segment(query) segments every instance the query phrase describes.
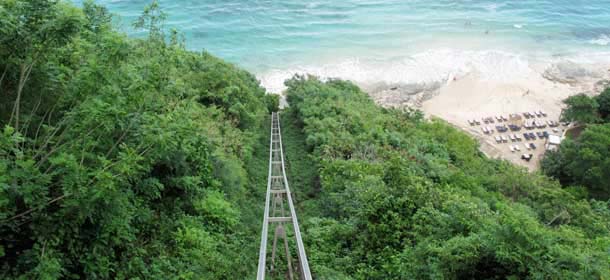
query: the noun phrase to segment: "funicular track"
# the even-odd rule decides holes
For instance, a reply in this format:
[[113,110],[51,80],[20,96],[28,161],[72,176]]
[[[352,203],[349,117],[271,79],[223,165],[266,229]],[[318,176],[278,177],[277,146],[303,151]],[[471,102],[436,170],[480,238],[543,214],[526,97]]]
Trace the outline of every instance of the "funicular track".
[[[257,279],[262,280],[267,276],[273,274],[280,266],[277,261],[278,247],[282,247],[285,255],[284,260],[286,268],[286,279],[304,279],[308,280],[312,279],[306,254],[302,240],[298,222],[285,170],[284,157],[281,136],[281,130],[279,120],[279,113],[272,113],[269,161],[269,169],[264,214],[261,237],[258,268]],[[291,241],[296,243],[297,258],[296,263],[293,263],[289,243]],[[269,238],[268,233],[270,229],[273,235],[272,244],[270,249],[268,244]],[[292,231],[287,235],[287,228]],[[270,263],[266,263],[268,258],[270,258]],[[287,202],[287,209],[284,202]]]

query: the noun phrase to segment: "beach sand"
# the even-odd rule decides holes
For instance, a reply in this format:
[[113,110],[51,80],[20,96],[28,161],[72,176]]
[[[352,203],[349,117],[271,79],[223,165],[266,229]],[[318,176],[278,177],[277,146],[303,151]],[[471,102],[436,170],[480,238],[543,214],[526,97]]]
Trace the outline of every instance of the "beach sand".
[[[524,132],[546,132],[552,135],[562,135],[564,127],[537,129],[502,133],[484,134],[479,126],[470,126],[468,120],[480,120],[485,117],[506,116],[541,111],[547,113],[545,117],[535,119],[542,121],[558,121],[564,106],[563,101],[570,96],[581,93],[594,96],[610,85],[610,62],[576,62],[566,59],[554,61],[527,62],[517,57],[492,52],[476,63],[478,67],[471,67],[471,63],[464,63],[465,67],[458,67],[449,71],[443,68],[433,71],[425,67],[422,71],[423,77],[428,72],[435,73],[438,79],[424,80],[416,82],[399,82],[398,76],[415,77],[420,73],[410,68],[393,68],[379,72],[395,78],[376,81],[356,75],[336,76],[344,79],[351,80],[371,96],[376,103],[385,107],[410,107],[422,110],[430,118],[440,118],[470,134],[480,142],[482,152],[491,158],[506,159],[531,171],[537,170],[545,151],[546,139],[525,140],[505,143],[496,143],[495,136],[502,135],[510,139],[509,134],[516,134],[522,137]],[[533,159],[528,162],[521,159],[522,154],[533,154]],[[514,152],[510,150],[511,145],[519,145],[520,151]],[[529,151],[526,147],[533,142],[537,148]],[[274,92],[282,92],[285,88],[276,86]],[[282,95],[281,104],[284,108],[287,104]],[[496,123],[487,125],[495,130]],[[324,80],[326,76],[316,72]],[[466,59],[473,58],[467,55]],[[486,72],[480,73],[483,68]]]
[[[450,80],[440,88],[439,94],[423,102],[420,109],[429,117],[438,117],[469,133],[481,142],[481,151],[491,158],[502,158],[533,171],[539,169],[539,160],[544,155],[546,139],[538,139],[534,141],[526,141],[502,143],[497,144],[493,136],[502,135],[508,136],[510,132],[501,134],[496,131],[490,135],[482,133],[481,126],[489,126],[495,129],[495,124],[475,126],[469,125],[468,120],[500,115],[519,114],[541,110],[548,115],[540,120],[551,120],[558,121],[563,107],[562,101],[566,98],[579,92],[593,91],[595,84],[589,81],[576,84],[562,83],[541,78],[535,75],[508,83],[481,79],[476,73],[471,73],[465,76]],[[560,126],[558,132],[553,132],[552,128],[538,129],[527,132],[547,131],[551,134],[560,135],[564,127]],[[525,153],[534,154],[534,158],[529,162],[523,161],[520,156]],[[528,143],[535,143],[538,149],[529,151],[525,148]],[[520,146],[521,152],[511,152],[509,147],[516,144]],[[512,132],[522,136],[526,130],[522,128],[521,132]]]

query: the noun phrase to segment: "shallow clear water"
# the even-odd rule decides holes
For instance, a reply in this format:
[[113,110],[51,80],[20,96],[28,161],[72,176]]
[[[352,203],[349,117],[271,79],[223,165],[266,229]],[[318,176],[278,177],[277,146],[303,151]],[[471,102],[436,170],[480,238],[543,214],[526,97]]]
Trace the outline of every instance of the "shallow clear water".
[[[517,1],[495,0],[229,0],[160,0],[161,6],[168,15],[167,27],[181,29],[187,40],[187,48],[195,50],[204,49],[254,72],[270,90],[279,90],[283,80],[295,72],[309,72],[323,76],[336,76],[360,81],[417,82],[441,79],[453,72],[477,70],[493,78],[508,79],[516,72],[525,75],[530,65],[537,62],[561,58],[588,60],[610,60],[610,0],[523,0]],[[125,31],[135,36],[143,35],[130,26],[149,1],[135,0],[97,0],[120,17],[119,23]]]

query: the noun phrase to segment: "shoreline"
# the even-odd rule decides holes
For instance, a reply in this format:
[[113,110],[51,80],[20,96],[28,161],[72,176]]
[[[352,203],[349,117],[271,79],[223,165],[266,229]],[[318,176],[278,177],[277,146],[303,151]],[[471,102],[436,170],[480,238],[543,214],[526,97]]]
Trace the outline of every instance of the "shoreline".
[[[550,121],[558,121],[562,112],[564,99],[575,94],[582,93],[593,95],[598,93],[603,86],[607,85],[610,75],[601,75],[593,79],[586,77],[567,82],[561,79],[552,80],[548,78],[549,73],[545,72],[537,75],[532,75],[523,79],[517,79],[511,82],[483,80],[478,73],[471,73],[449,80],[438,88],[434,94],[429,94],[429,98],[425,98],[412,106],[423,111],[427,117],[436,117],[444,120],[475,138],[479,141],[481,151],[491,158],[501,158],[532,171],[538,170],[540,160],[545,152],[546,139],[537,138],[529,141],[523,140],[505,143],[499,143],[495,140],[496,136],[522,135],[526,130],[502,133],[495,131],[490,134],[483,133],[482,126],[493,127],[504,124],[499,122],[492,124],[470,126],[469,120],[498,116],[508,116],[512,114],[522,115],[523,112],[542,111],[546,113],[546,117],[534,118],[543,122]],[[562,135],[565,128],[560,126],[556,128],[534,129],[533,133],[545,131],[552,135]],[[383,106],[392,106],[399,105],[382,102],[389,100],[377,97],[376,101]],[[532,161],[526,161],[521,159],[522,154],[533,154]],[[511,151],[513,146],[519,146],[520,151]],[[536,149],[528,149],[530,143],[534,143]]]
[[[583,59],[579,56],[573,57],[562,57],[549,60],[528,60],[519,55],[497,51],[474,52],[470,51],[446,51],[432,50],[412,57],[415,59],[393,61],[389,64],[370,64],[358,60],[336,65],[324,65],[317,68],[304,67],[294,73],[315,75],[324,80],[330,78],[349,80],[356,84],[378,104],[385,107],[410,107],[421,110],[428,117],[434,116],[442,119],[468,133],[481,143],[481,150],[490,157],[506,159],[531,171],[539,169],[539,160],[544,154],[545,138],[527,141],[500,143],[494,138],[501,133],[485,134],[480,127],[473,127],[468,124],[469,120],[500,116],[543,110],[547,116],[540,121],[558,121],[563,107],[563,100],[570,96],[580,93],[591,95],[597,94],[610,84],[610,54]],[[293,75],[288,71],[280,71],[261,79],[261,84],[270,92],[283,92],[283,81]],[[561,134],[560,128],[548,129],[534,132],[554,134]],[[533,154],[533,160],[525,161],[520,158],[524,153]],[[519,145],[519,151],[513,151],[513,145]],[[517,131],[522,137],[526,131]],[[533,142],[536,148],[528,149]],[[493,128],[496,124],[488,124]],[[509,137],[508,132],[503,135]]]
[[542,53],[512,52],[499,49],[476,50],[445,48],[433,48],[414,53],[409,53],[389,57],[382,53],[378,59],[368,55],[358,56],[337,57],[329,60],[321,58],[296,65],[254,71],[262,86],[272,93],[280,93],[286,88],[283,82],[296,74],[317,76],[323,79],[334,78],[352,81],[369,93],[373,93],[394,88],[407,89],[407,94],[412,95],[411,89],[415,87],[440,87],[449,82],[455,77],[460,78],[469,74],[477,73],[484,81],[511,83],[531,77],[556,81],[562,83],[575,84],[587,79],[599,80],[604,79],[610,66],[610,51],[585,54],[576,52],[572,53]]

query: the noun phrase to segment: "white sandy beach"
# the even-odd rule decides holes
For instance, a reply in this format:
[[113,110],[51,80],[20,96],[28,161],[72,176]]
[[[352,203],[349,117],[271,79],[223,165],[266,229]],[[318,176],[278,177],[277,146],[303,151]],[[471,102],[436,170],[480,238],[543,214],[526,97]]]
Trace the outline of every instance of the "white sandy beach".
[[[490,157],[506,159],[532,170],[537,170],[539,160],[544,153],[545,138],[527,142],[497,144],[494,138],[498,133],[487,135],[483,134],[480,126],[473,127],[468,124],[468,120],[527,112],[543,111],[548,115],[539,121],[558,121],[563,107],[563,100],[572,95],[583,93],[593,95],[600,92],[610,79],[610,53],[585,56],[549,57],[532,59],[519,55],[502,51],[459,51],[447,49],[425,51],[406,59],[399,59],[378,63],[355,60],[337,64],[330,63],[315,67],[303,67],[296,70],[272,71],[260,77],[262,84],[271,92],[282,92],[285,88],[283,81],[295,74],[312,74],[323,79],[330,78],[346,79],[354,82],[370,95],[375,102],[385,107],[412,107],[422,110],[427,116],[441,118],[471,134],[481,141],[481,150]],[[519,152],[511,152],[510,146],[517,144],[522,148],[533,142],[538,148],[534,150],[523,149]],[[528,163],[520,158],[525,153],[534,155],[534,159]],[[554,131],[549,128],[541,131],[546,131],[550,134],[560,135],[562,131]],[[491,129],[497,124],[490,124]],[[524,131],[519,131],[522,136]]]
[[[562,101],[571,95],[581,92],[587,92],[592,93],[596,91],[598,76],[595,81],[591,79],[581,80],[576,83],[563,83],[542,78],[540,74],[534,74],[508,83],[481,79],[476,73],[471,73],[465,76],[452,79],[441,87],[439,94],[432,98],[423,102],[421,108],[427,115],[441,118],[468,132],[480,141],[482,151],[491,157],[505,159],[533,170],[537,170],[540,157],[544,154],[544,146],[545,140],[527,141],[527,143],[533,142],[539,147],[535,150],[527,151],[523,148],[525,141],[521,143],[522,152],[511,152],[508,147],[514,143],[505,143],[497,144],[494,139],[494,135],[501,135],[496,132],[491,135],[485,135],[481,130],[481,126],[470,126],[467,120],[500,115],[505,115],[542,110],[549,115],[543,120],[559,120],[563,105]],[[526,153],[534,153],[534,159],[530,162],[521,161],[521,154]],[[561,134],[560,131],[553,134]]]

